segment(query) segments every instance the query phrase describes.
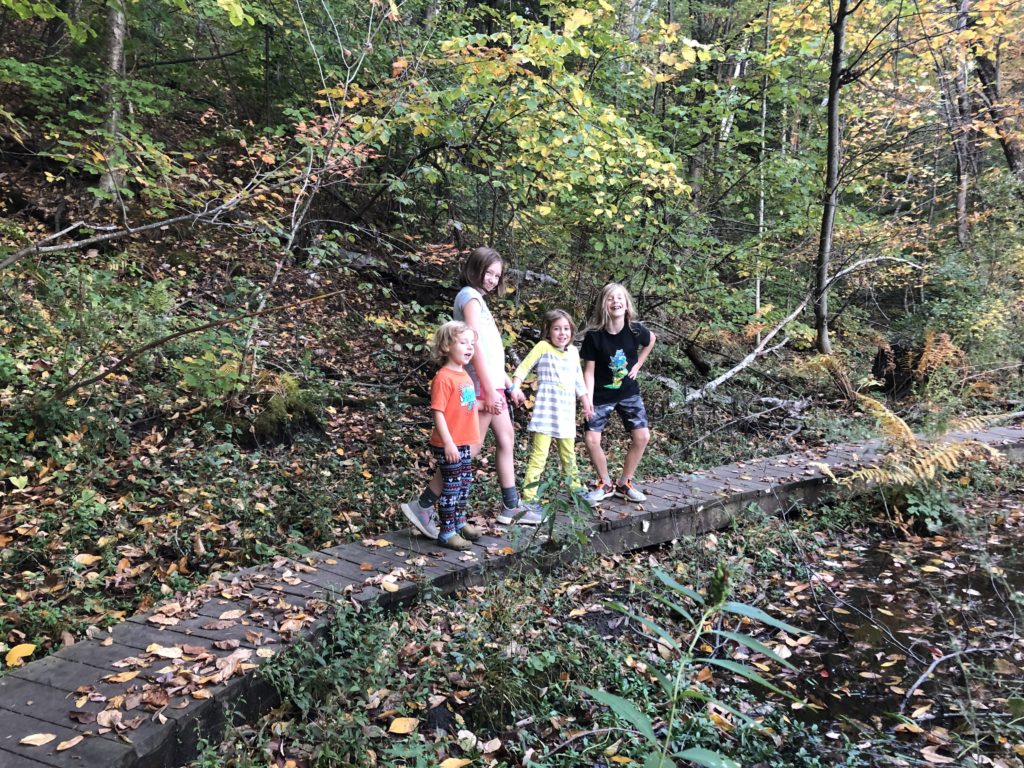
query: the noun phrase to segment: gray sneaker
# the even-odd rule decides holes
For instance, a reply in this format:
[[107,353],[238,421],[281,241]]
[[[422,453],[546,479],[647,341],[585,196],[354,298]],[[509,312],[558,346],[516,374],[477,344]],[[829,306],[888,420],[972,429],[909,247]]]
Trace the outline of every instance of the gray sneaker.
[[432,539],[437,539],[439,534],[434,507],[422,507],[417,498],[409,502],[400,504],[401,511],[422,535]]
[[591,506],[615,495],[615,488],[610,484],[605,484],[600,481],[597,481],[595,488],[585,495],[585,499]]
[[646,495],[633,486],[632,480],[627,480],[616,484],[615,493],[625,499],[632,502],[642,502],[647,500]]
[[543,519],[543,515],[540,505],[534,502],[521,502],[518,507],[510,509],[503,507],[501,512],[497,516],[497,522],[503,525],[510,525],[514,523],[522,525],[539,525]]

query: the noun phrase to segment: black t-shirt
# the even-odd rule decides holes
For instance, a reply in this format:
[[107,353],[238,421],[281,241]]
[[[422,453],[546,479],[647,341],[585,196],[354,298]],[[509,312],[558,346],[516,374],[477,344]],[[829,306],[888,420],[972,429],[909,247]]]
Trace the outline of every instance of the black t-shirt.
[[585,334],[580,353],[581,359],[595,361],[594,405],[616,402],[639,393],[637,382],[626,375],[638,361],[639,349],[651,345],[651,332],[639,322],[626,325],[619,333],[613,335],[602,329],[590,330]]

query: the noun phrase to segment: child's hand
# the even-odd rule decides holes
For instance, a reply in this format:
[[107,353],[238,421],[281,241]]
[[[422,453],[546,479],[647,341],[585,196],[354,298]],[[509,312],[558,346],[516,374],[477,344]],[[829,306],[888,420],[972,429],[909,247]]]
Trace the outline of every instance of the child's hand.
[[503,391],[499,397],[497,391],[489,391],[483,393],[483,412],[494,414],[499,414],[503,412],[505,408],[505,401]]
[[510,399],[512,400],[514,404],[521,406],[525,403],[526,397],[522,390],[518,387],[514,387],[509,394]]
[[461,460],[461,455],[457,446],[453,443],[444,445],[444,451],[446,460],[450,463],[459,463]]
[[583,395],[580,399],[583,414],[586,420],[592,419],[594,415],[594,409],[589,397]]
[[633,366],[630,370],[627,375],[629,378],[634,380],[636,379],[641,366],[639,362]]

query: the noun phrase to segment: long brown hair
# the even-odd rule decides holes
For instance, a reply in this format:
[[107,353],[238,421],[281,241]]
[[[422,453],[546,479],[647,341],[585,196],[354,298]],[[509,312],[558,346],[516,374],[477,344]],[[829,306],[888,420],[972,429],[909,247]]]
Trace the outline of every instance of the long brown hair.
[[[479,247],[471,251],[461,269],[460,278],[463,284],[471,286],[482,293],[484,292],[483,279],[486,272],[495,262],[503,264],[503,259],[498,251],[489,247]],[[503,266],[501,277],[492,293],[498,296],[503,295],[505,271]]]

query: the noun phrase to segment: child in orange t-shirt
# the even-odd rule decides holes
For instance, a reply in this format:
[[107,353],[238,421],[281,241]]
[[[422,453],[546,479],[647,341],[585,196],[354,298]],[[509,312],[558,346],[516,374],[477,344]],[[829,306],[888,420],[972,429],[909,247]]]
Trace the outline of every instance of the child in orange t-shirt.
[[[475,526],[466,523],[466,510],[472,479],[471,447],[480,443],[478,404],[474,385],[464,366],[473,358],[476,344],[476,332],[463,322],[453,321],[443,325],[436,333],[432,349],[435,360],[441,366],[431,384],[431,408],[434,424],[430,444],[441,471],[443,488],[437,504],[438,518],[437,540],[442,546],[461,551],[468,550],[481,533]],[[432,521],[406,515],[423,534],[432,535]]]

